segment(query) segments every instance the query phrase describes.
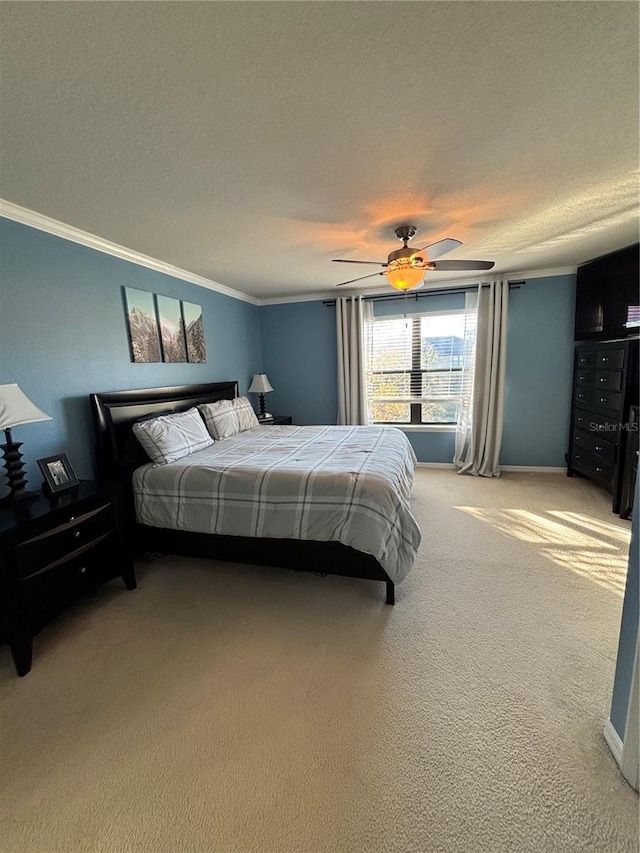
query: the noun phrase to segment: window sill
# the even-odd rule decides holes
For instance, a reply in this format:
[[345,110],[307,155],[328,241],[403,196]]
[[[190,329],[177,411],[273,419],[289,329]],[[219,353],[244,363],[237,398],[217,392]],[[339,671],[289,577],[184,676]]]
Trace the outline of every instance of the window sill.
[[456,424],[428,424],[424,425],[410,424],[399,424],[388,423],[378,425],[393,426],[405,432],[423,432],[446,433],[456,433]]

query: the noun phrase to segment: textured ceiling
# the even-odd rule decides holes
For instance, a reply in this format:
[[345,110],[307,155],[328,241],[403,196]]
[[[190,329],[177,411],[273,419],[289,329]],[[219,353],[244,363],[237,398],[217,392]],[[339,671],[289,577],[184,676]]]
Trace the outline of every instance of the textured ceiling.
[[[406,222],[419,226],[418,245],[450,235],[465,243],[448,257],[494,259],[499,273],[572,265],[638,240],[638,3],[628,2],[324,2],[0,3],[2,51],[0,197],[260,299],[328,292],[336,283],[368,269],[329,263],[332,256],[383,260],[397,246],[392,228]],[[453,277],[431,273],[433,282]]]

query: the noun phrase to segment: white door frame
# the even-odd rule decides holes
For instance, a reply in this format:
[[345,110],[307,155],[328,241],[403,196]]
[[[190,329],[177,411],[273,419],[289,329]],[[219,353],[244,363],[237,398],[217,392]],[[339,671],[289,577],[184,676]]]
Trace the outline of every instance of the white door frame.
[[631,682],[625,729],[625,734],[622,749],[620,764],[621,771],[631,786],[638,792],[639,778],[640,747],[639,738],[640,723],[639,708],[639,695],[640,686],[638,670],[638,665],[640,654],[640,633],[636,640],[636,647]]

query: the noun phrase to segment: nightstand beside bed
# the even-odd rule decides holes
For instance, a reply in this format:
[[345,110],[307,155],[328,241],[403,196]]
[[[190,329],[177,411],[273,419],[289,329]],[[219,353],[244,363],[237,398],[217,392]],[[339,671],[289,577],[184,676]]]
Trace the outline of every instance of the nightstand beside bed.
[[33,638],[44,625],[85,592],[117,577],[122,577],[128,590],[136,587],[135,569],[123,541],[120,502],[120,488],[116,485],[81,480],[77,487],[50,497],[41,494],[0,507],[0,631],[3,639],[9,643],[17,673],[24,676],[31,669]]
[[292,425],[292,416],[278,415],[272,415],[262,419],[259,418],[259,422],[261,426],[268,425],[268,426],[277,425]]

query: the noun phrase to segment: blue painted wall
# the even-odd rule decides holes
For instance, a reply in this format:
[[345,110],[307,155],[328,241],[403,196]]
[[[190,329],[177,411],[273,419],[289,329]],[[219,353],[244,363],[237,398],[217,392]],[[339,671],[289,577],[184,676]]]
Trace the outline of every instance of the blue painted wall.
[[624,741],[626,725],[626,718],[631,686],[633,668],[639,624],[640,584],[639,580],[640,564],[640,533],[639,526],[640,504],[640,480],[637,479],[632,522],[632,534],[620,632],[610,718],[612,724],[619,736]]
[[525,286],[510,291],[509,299],[508,337],[504,427],[501,462],[505,465],[564,466],[568,440],[573,359],[573,341],[575,298],[575,275],[528,279]]
[[[0,383],[17,382],[28,396],[54,420],[15,428],[14,439],[22,443],[31,488],[42,480],[34,460],[58,452],[66,452],[79,477],[93,477],[92,423],[87,396],[90,392],[237,379],[245,392],[253,374],[262,368],[258,307],[148,269],[0,217]],[[137,364],[131,363],[121,286],[129,286],[202,304],[207,351],[207,364]]]
[[320,300],[260,307],[260,315],[264,370],[275,390],[265,397],[266,409],[272,413],[292,415],[294,423],[301,425],[314,424],[335,424],[337,419],[337,345],[335,308],[326,306]]
[[[527,279],[526,285],[510,292],[504,438],[501,459],[504,465],[564,466],[568,438],[573,350],[573,327],[575,292],[575,275]],[[260,307],[263,346],[264,368],[277,391],[267,397],[271,411],[293,415],[296,423],[335,423],[337,414],[335,309],[318,301]],[[464,307],[464,294],[453,294],[374,302],[375,316],[432,311],[458,310]],[[406,432],[421,462],[451,463],[454,451],[454,432]]]

